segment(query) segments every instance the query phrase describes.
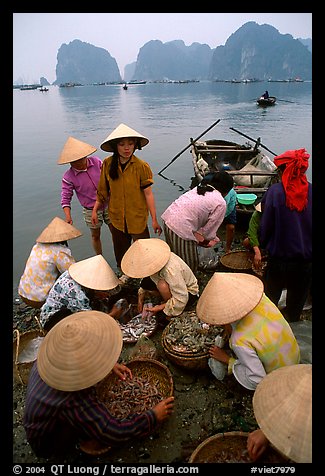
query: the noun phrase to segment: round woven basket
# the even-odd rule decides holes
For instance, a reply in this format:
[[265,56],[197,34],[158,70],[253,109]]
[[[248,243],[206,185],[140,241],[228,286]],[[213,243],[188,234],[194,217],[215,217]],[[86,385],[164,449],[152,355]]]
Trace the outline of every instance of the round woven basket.
[[181,352],[174,349],[169,345],[167,341],[166,336],[169,330],[167,325],[162,334],[162,339],[161,341],[163,349],[167,356],[170,361],[177,365],[187,369],[196,370],[202,370],[208,368],[208,364],[209,354],[208,350],[205,352],[191,352],[186,350]]
[[[144,378],[150,383],[155,383],[160,394],[165,398],[173,395],[174,391],[173,377],[167,366],[158,361],[153,359],[138,358],[128,362],[127,366],[132,370],[132,375]],[[111,372],[107,377],[97,384],[96,388],[99,399],[102,400],[106,392],[113,388],[119,379],[119,378],[115,373]]]
[[[127,366],[131,369],[133,377],[141,377],[146,379],[150,383],[154,384],[163,398],[166,398],[173,395],[174,391],[173,377],[168,367],[158,361],[153,359],[137,358],[127,363]],[[97,397],[105,403],[105,396],[118,382],[119,378],[115,373],[111,372],[108,376],[96,385]],[[103,446],[95,440],[89,440],[84,442],[80,443],[79,447],[82,452],[92,456],[98,456],[106,453],[111,450],[111,446]]]
[[14,329],[13,352],[13,376],[15,381],[23,385],[27,385],[30,371],[36,359],[35,358],[27,362],[23,361],[25,362],[19,361],[23,351],[27,350],[28,346],[30,346],[33,340],[40,337],[44,337],[46,333],[41,326],[36,316],[34,316],[39,328],[24,332],[25,333],[20,333],[18,329]]
[[248,251],[234,251],[227,253],[220,258],[220,263],[225,267],[235,271],[243,271],[252,270],[253,254]]
[[[231,432],[219,433],[208,438],[197,447],[189,458],[189,463],[252,463],[247,452],[247,438],[249,433],[237,431]],[[269,446],[259,460],[259,463],[287,463],[289,460],[279,453],[276,449],[271,446]]]

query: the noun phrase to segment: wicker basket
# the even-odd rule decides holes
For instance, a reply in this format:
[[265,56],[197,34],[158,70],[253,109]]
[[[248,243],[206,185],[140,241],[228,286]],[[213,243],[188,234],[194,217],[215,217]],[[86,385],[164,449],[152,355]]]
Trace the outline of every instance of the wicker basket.
[[234,271],[243,271],[252,270],[253,254],[248,251],[235,251],[224,254],[220,259],[220,263],[225,267],[230,269]]
[[[174,391],[174,387],[172,375],[168,368],[165,365],[158,361],[153,359],[138,358],[128,362],[127,366],[131,369],[133,377],[141,377],[146,379],[150,383],[155,383],[160,394],[165,398],[173,395]],[[98,456],[106,453],[111,450],[111,446],[103,446],[94,440],[91,440],[80,443],[79,447],[82,452],[92,456]],[[116,385],[119,379],[119,378],[115,373],[111,372],[107,377],[97,384],[96,388],[98,397],[101,400],[105,402],[104,395]]]
[[[158,392],[165,398],[173,395],[174,391],[173,377],[167,366],[158,361],[153,359],[138,358],[128,362],[127,366],[131,369],[132,375],[148,379],[148,382],[157,384]],[[115,373],[111,372],[107,377],[97,384],[97,393],[100,400],[106,392],[114,387],[119,379],[119,378]]]
[[35,359],[28,361],[21,362],[20,359],[23,351],[26,350],[33,340],[39,337],[44,337],[46,333],[40,324],[40,323],[36,316],[34,316],[39,328],[21,333],[20,333],[18,329],[14,330],[15,337],[13,343],[13,373],[15,381],[27,386],[30,371],[35,360]]
[[[247,452],[247,438],[249,433],[237,431],[232,431],[234,432],[219,433],[206,439],[193,452],[189,459],[189,463],[234,463],[238,462],[245,463],[252,463]],[[288,459],[283,456],[273,447],[269,446],[269,447],[259,460],[259,463],[288,463]]]
[[168,333],[168,325],[164,330],[162,334],[162,339],[161,341],[163,349],[167,356],[170,361],[177,365],[187,369],[196,370],[200,370],[207,369],[208,367],[209,352],[197,352],[183,351],[181,352],[177,351],[170,346],[167,341],[166,336]]

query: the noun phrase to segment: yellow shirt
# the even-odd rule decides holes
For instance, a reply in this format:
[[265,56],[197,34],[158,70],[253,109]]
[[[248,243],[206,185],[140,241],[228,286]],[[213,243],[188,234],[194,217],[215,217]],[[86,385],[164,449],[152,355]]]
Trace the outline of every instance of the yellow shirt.
[[143,232],[147,225],[148,215],[149,214],[143,189],[154,183],[151,169],[148,163],[140,159],[133,155],[122,172],[120,162],[118,166],[118,179],[112,180],[109,175],[109,171],[112,160],[112,156],[105,158],[102,165],[100,178],[97,188],[97,199],[102,203],[109,199],[108,211],[111,222],[116,229],[125,232],[125,221],[129,234],[138,234]]

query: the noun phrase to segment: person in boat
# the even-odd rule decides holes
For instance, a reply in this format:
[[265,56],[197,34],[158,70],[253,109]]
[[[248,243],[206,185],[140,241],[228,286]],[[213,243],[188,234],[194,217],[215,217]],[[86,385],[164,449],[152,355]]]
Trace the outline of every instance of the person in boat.
[[114,318],[100,311],[82,311],[66,317],[56,324],[46,335],[40,346],[37,358],[30,372],[27,389],[23,419],[27,440],[37,457],[61,459],[79,444],[103,449],[118,448],[132,440],[146,437],[154,432],[173,412],[174,402],[173,396],[164,399],[152,408],[139,414],[134,414],[122,420],[113,416],[97,395],[96,386],[112,371],[122,380],[132,380],[132,371],[125,365],[118,362],[123,343],[121,330]]
[[[159,315],[162,324],[168,323],[170,319],[179,315],[188,307],[192,306],[197,301],[199,294],[199,288],[197,279],[190,268],[179,256],[172,252],[168,244],[164,241],[158,238],[151,238],[147,239],[139,239],[133,243],[123,256],[121,264],[122,270],[126,275],[135,278],[142,278],[141,285],[141,289],[157,290],[160,297],[160,304],[154,306],[149,308],[144,305],[143,309],[139,309],[139,312],[144,311]],[[144,285],[147,280],[155,286]]]
[[233,374],[236,380],[244,387],[249,390],[255,390],[258,385],[267,374],[280,367],[297,364],[300,362],[300,351],[298,343],[289,324],[275,304],[265,295],[263,283],[258,277],[244,273],[215,272],[204,289],[197,303],[196,312],[199,319],[206,323],[224,327],[230,350],[214,345],[209,348],[209,356],[225,364],[228,375]]
[[248,228],[246,235],[243,241],[243,246],[250,251],[254,252],[253,262],[254,266],[257,270],[261,269],[262,263],[262,254],[260,246],[259,237],[259,233],[262,210],[261,207],[261,201],[255,207],[255,211],[253,212],[251,217],[249,221]]
[[18,293],[25,304],[31,307],[38,309],[44,304],[49,292],[57,278],[69,268],[75,261],[67,241],[76,238],[82,235],[80,231],[72,225],[67,223],[59,217],[55,217],[51,221],[38,237],[30,253],[18,286]]
[[233,186],[233,178],[227,171],[221,171],[207,174],[197,186],[181,195],[165,210],[161,216],[163,223],[163,227],[166,241],[174,253],[182,258],[194,273],[197,273],[199,262],[198,246],[211,247],[220,241],[216,234],[224,219],[226,212],[227,206],[225,198]]
[[259,459],[271,444],[282,454],[290,460],[299,463],[312,463],[312,364],[297,364],[279,368],[264,377],[253,394],[253,408],[255,416],[260,428],[253,431],[248,435],[247,444],[248,453],[252,461]]
[[[162,230],[157,220],[154,194],[152,190],[153,180],[153,174],[149,164],[134,155],[136,149],[140,150],[149,143],[149,139],[124,124],[120,124],[101,144],[101,149],[108,152],[113,152],[113,155],[109,156],[104,159],[97,190],[97,198],[92,214],[92,223],[97,224],[97,209],[109,199],[109,213],[116,265],[120,270],[122,257],[131,245],[132,241],[151,237],[147,223],[149,212],[152,220],[152,227],[155,233],[161,234]],[[127,276],[122,276],[123,281],[127,281]]]
[[[100,308],[100,302],[118,294],[121,289],[121,283],[108,263],[102,255],[96,255],[94,256],[74,263],[63,273],[59,277],[55,282],[50,290],[45,302],[41,308],[40,317],[40,322],[43,328],[47,331],[51,329],[54,325],[68,315],[75,312]],[[122,308],[114,304],[110,312],[111,316],[118,318]]]
[[261,202],[263,211],[261,219],[260,232],[260,244],[267,251],[268,257],[264,278],[266,295],[278,306],[283,289],[287,289],[286,306],[282,311],[287,320],[291,322],[299,321],[305,303],[311,288],[312,274],[312,185],[306,177],[309,155],[304,148],[297,150],[289,150],[274,158],[274,163],[278,168],[281,181],[270,186]]
[[225,216],[223,221],[223,225],[225,225],[226,231],[226,244],[225,249],[226,253],[230,253],[235,234],[235,228],[237,221],[237,214],[236,210],[237,200],[237,195],[233,187],[230,190],[224,198],[227,206]]
[[86,226],[90,229],[93,249],[97,255],[102,254],[101,229],[104,222],[110,228],[110,222],[108,214],[108,205],[107,201],[103,202],[97,210],[97,223],[93,224],[91,218],[92,214],[92,210],[96,201],[97,190],[97,186],[99,179],[102,165],[102,161],[99,157],[92,155],[97,149],[93,146],[69,136],[63,148],[57,163],[60,165],[70,164],[70,167],[63,175],[61,183],[61,204],[65,217],[67,223],[73,224],[71,212],[71,202],[75,191],[78,201],[82,207],[83,216]]
[[261,98],[268,99],[269,99],[270,95],[269,97],[269,92],[267,90],[262,94]]

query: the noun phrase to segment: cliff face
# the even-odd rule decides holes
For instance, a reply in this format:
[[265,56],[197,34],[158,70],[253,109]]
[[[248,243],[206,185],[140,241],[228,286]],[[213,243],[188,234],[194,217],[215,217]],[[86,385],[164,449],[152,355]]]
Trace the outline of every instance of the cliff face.
[[62,44],[58,51],[57,58],[56,74],[57,80],[52,84],[58,84],[70,82],[85,84],[103,82],[116,82],[121,81],[121,76],[116,61],[105,49],[96,47],[90,44],[76,39],[68,44]]
[[152,40],[144,45],[139,51],[133,78],[135,79],[156,80],[167,79],[171,80],[188,79],[206,79],[208,73],[213,51],[208,45],[204,44],[194,43],[187,47],[182,40],[177,40],[165,43],[163,43],[159,40]]
[[270,79],[285,79],[299,77],[306,79],[311,79],[312,75],[312,55],[306,46],[303,45],[301,41],[295,39],[289,34],[283,35],[279,33],[277,29],[269,25],[259,25],[254,22],[248,22],[231,35],[224,46],[220,46],[215,49],[210,66],[209,79],[243,79],[247,78]]
[[[181,39],[163,43],[159,40],[151,40],[141,47],[135,62],[125,67],[125,80],[146,80],[150,81],[161,80],[223,80],[256,78],[261,80],[274,79],[286,79],[299,77],[305,80],[312,79],[312,62],[311,39],[302,40],[295,39],[289,34],[283,35],[271,25],[259,25],[254,22],[248,22],[229,37],[225,44],[214,49],[205,44],[193,43],[188,47]],[[70,82],[85,84],[105,82],[121,82],[121,77],[116,60],[106,50],[78,40],[74,40],[68,44],[62,44],[57,54],[56,81],[52,84],[58,84]]]

